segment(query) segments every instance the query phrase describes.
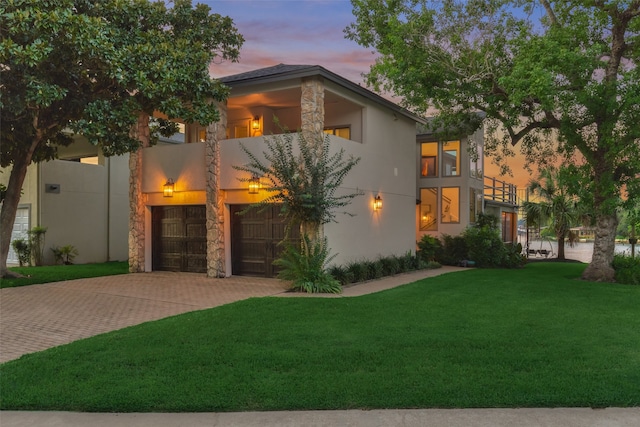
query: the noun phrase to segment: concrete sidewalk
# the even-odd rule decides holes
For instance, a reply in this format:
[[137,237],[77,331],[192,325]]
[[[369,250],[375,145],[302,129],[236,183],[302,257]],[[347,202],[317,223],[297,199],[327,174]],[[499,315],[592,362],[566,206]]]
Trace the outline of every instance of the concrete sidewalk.
[[532,427],[634,427],[640,426],[640,408],[613,408],[601,409],[579,408],[560,408],[550,409],[522,408],[520,409],[435,409],[320,411],[306,411],[292,412],[286,411],[268,412],[161,414],[122,414],[51,412],[21,412],[9,411],[0,413],[0,426],[5,427],[32,427],[36,426],[59,427],[214,427],[220,426],[249,427],[296,427],[300,426],[331,427],[340,426],[363,427]]

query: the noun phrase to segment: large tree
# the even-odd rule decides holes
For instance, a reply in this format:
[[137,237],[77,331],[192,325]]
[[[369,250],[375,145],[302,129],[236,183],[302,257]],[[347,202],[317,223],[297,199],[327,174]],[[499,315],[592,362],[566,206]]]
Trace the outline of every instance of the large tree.
[[30,163],[56,158],[57,147],[70,144],[69,127],[82,133],[90,142],[100,146],[106,155],[134,152],[132,162],[138,170],[139,164],[135,151],[149,143],[148,117],[157,110],[167,117],[207,124],[217,119],[216,101],[224,100],[228,92],[227,88],[209,76],[209,66],[216,56],[236,60],[242,40],[229,18],[210,13],[209,7],[202,4],[193,7],[190,0],[178,0],[170,10],[161,2],[142,0],[54,1],[8,0],[0,4],[0,28],[2,35],[0,46],[0,101],[1,113],[0,166],[12,168],[0,216],[0,275],[7,275],[6,263],[12,228],[27,168]]
[[617,220],[616,210],[624,198],[634,198],[638,195],[624,189],[637,188],[640,168],[640,0],[577,0],[573,1],[527,0],[441,0],[434,2],[423,0],[352,0],[356,21],[346,31],[348,37],[365,46],[375,48],[379,55],[368,76],[368,80],[374,87],[391,91],[403,98],[407,105],[417,111],[438,110],[438,125],[454,124],[474,118],[477,112],[485,112],[490,133],[486,149],[504,165],[517,144],[529,163],[543,166],[557,159],[573,163],[582,175],[583,186],[589,190],[596,217],[596,236],[592,261],[583,274],[584,279],[613,281],[614,272],[611,266]]

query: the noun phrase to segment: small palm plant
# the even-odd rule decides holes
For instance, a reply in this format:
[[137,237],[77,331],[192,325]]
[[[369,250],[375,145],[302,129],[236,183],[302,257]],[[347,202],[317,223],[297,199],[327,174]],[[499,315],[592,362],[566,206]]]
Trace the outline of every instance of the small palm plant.
[[539,200],[535,202],[524,202],[524,207],[527,220],[529,224],[541,225],[545,222],[549,221],[557,239],[558,249],[558,259],[565,260],[565,239],[573,246],[578,236],[569,229],[586,217],[585,212],[577,197],[568,191],[572,183],[569,169],[550,167],[541,171],[538,178],[530,182],[528,189]]

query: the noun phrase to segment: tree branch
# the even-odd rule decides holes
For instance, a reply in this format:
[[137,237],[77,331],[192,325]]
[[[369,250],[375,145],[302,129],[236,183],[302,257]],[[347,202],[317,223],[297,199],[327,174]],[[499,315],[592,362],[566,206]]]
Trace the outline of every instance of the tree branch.
[[558,25],[559,23],[555,14],[555,13],[548,0],[540,0],[547,13],[547,15],[551,21],[552,25]]

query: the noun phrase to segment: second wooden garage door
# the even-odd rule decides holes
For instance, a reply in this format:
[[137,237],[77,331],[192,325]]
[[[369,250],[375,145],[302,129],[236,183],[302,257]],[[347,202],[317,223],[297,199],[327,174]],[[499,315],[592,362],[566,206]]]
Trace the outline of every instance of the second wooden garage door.
[[[275,277],[278,271],[277,267],[273,265],[273,261],[277,259],[285,247],[277,244],[285,238],[285,223],[279,215],[280,206],[272,206],[263,211],[252,209],[243,215],[237,215],[249,205],[230,205],[231,225],[232,274],[239,275],[270,277]],[[293,227],[289,237],[292,242],[297,242],[299,238],[299,227]]]

